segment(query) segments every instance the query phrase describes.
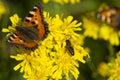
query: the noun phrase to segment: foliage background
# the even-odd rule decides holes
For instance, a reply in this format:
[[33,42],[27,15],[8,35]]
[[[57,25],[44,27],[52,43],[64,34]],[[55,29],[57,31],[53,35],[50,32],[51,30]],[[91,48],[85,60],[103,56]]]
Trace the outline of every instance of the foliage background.
[[[53,2],[50,2],[46,4],[43,3],[42,0],[0,0],[1,1],[4,3],[6,9],[6,13],[1,15],[0,20],[0,31],[3,27],[7,27],[11,24],[9,18],[11,16],[15,13],[17,13],[23,20],[28,13],[31,9],[36,3],[40,3],[45,11],[50,12],[50,15],[54,16],[56,14],[62,14],[63,16],[64,17],[70,15],[71,15],[76,19],[81,22],[82,22],[82,16],[86,16],[86,14],[93,11],[96,12],[99,6],[103,3],[105,3],[110,6],[115,6],[120,7],[120,1],[118,0],[81,0],[80,3],[72,4],[69,3],[65,4],[61,4]],[[89,55],[90,53],[91,60],[84,64],[80,63],[80,67],[79,68],[80,72],[79,79],[77,80],[106,80],[106,77],[102,77],[102,76],[98,74],[97,69],[97,68],[101,61],[102,62],[108,62],[110,55],[111,57],[110,53],[115,53],[120,50],[120,46],[113,46],[111,45],[106,41],[98,39],[99,40],[94,40],[91,38],[86,37],[84,41],[84,47],[85,47],[89,48],[90,52]],[[18,62],[12,59],[10,59],[10,55],[16,53],[12,50],[11,50],[10,46],[7,45],[6,42],[5,34],[1,32],[0,33],[0,80],[24,80],[22,77],[22,73],[19,73],[19,71],[14,71],[13,68]],[[111,55],[114,56],[115,56],[115,54]]]

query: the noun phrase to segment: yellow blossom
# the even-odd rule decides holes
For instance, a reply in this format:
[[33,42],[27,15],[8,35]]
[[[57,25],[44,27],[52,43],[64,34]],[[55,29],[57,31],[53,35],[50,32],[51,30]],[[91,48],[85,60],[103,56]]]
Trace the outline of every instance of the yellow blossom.
[[104,9],[109,9],[109,7],[106,3],[102,3],[98,9],[98,11],[102,11]]
[[83,25],[85,29],[84,35],[90,37],[92,37],[94,39],[98,39],[98,35],[99,29],[98,25],[95,23],[97,22],[95,22],[91,20],[91,21],[88,19],[84,17],[83,20],[84,24]]
[[107,24],[103,23],[100,24],[99,22],[94,20],[95,19],[91,19],[83,18],[84,25],[83,23],[83,25],[85,30],[84,33],[85,36],[92,37],[94,39],[98,39],[99,38],[107,41],[111,43],[110,44],[118,46],[119,44],[120,46],[120,39],[119,41],[120,35],[119,36],[120,30],[116,30],[111,26]]
[[10,17],[10,20],[12,24],[11,26],[8,26],[8,28],[4,28],[3,27],[2,32],[11,32],[6,35],[8,36],[15,31],[15,27],[18,26],[20,26],[21,22],[21,18],[19,18],[17,14],[14,14],[14,15]]
[[21,24],[21,18],[19,18],[17,14],[14,14],[14,15],[10,17],[10,21],[12,22],[12,27],[15,27]]
[[108,73],[109,68],[107,64],[108,63],[101,62],[103,63],[100,63],[99,67],[98,65],[98,73],[104,77],[108,75],[109,71]]
[[[20,48],[17,49],[19,53],[20,54],[15,55],[11,55],[11,58],[13,58],[20,62],[16,67],[15,65],[14,70],[16,70],[20,69],[20,72],[24,73],[24,78],[26,78],[28,80],[40,80],[53,79],[60,80],[58,79],[63,79],[64,76],[66,80],[72,80],[71,75],[76,79],[77,79],[79,74],[79,70],[77,69],[79,66],[79,62],[85,63],[85,61],[82,57],[89,56],[88,54],[81,45],[83,44],[83,37],[79,34],[74,31],[81,31],[80,25],[82,24],[77,21],[78,20],[73,20],[73,18],[72,16],[68,16],[67,18],[62,19],[58,14],[54,17],[50,17],[49,13],[45,12],[44,13],[44,17],[49,26],[48,27],[50,32],[46,38],[42,41],[38,42],[39,45],[38,48],[33,51],[29,51],[22,49],[21,51]],[[14,29],[15,27],[15,26],[19,25],[21,19],[16,15],[15,14],[12,18],[11,16],[12,26],[9,26]],[[66,47],[66,40],[68,40],[70,41],[74,51],[74,55],[72,55]],[[8,26],[8,29],[11,33],[11,31]],[[5,32],[8,32],[6,31],[2,30]]]
[[105,40],[109,40],[109,42],[113,45],[119,45],[120,43],[119,37],[120,37],[118,34],[119,31],[115,31],[113,27],[112,29],[112,27],[105,24],[103,24],[100,29],[99,35],[100,37],[101,38]]
[[[85,17],[87,18],[83,17],[83,25],[84,27],[82,28],[86,29],[84,31],[84,35],[90,37],[92,37],[94,39],[102,39],[107,41],[112,45],[116,45],[116,46],[120,45],[120,38],[119,40],[120,36],[120,29],[116,29],[117,27],[118,26],[113,26],[111,23],[111,26],[108,22],[108,24],[99,20],[99,19],[94,18],[98,16],[95,15],[96,12],[92,12],[88,14],[89,16],[89,18]],[[108,6],[104,3],[102,4],[101,5],[98,9],[98,11],[103,11],[105,9],[109,10],[110,9],[109,6]]]
[[52,1],[57,3],[64,4],[71,3],[72,4],[79,3],[81,1],[79,0],[43,0],[43,3],[47,3]]
[[98,70],[99,68],[99,72],[102,76],[106,76],[109,78],[106,80],[120,80],[120,50],[117,54],[117,58],[116,58],[111,61],[107,63],[104,63],[100,66],[99,66]]
[[4,14],[6,13],[6,9],[4,3],[0,1],[0,17]]
[[120,75],[119,77],[120,73],[120,50],[117,54],[117,58],[115,60],[108,63],[109,69],[109,76],[108,80],[120,80]]

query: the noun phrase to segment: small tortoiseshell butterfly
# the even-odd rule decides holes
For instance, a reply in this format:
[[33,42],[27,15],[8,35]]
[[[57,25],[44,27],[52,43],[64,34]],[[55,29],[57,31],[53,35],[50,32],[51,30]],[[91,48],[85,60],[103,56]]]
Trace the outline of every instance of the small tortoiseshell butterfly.
[[120,29],[120,8],[116,7],[111,7],[110,9],[106,9],[100,12],[97,12],[97,18],[102,19],[100,20],[104,21],[113,26]]
[[24,47],[26,49],[34,50],[38,46],[37,41],[42,40],[47,36],[49,32],[48,28],[48,24],[44,21],[42,9],[39,4],[35,5],[31,11],[29,13],[27,17],[26,16],[21,26],[16,26],[16,30],[13,34],[9,36],[7,42],[11,44],[14,44],[18,46],[20,45]]
[[68,40],[66,40],[66,47],[71,55],[74,55],[74,50],[72,46],[71,47],[71,42]]

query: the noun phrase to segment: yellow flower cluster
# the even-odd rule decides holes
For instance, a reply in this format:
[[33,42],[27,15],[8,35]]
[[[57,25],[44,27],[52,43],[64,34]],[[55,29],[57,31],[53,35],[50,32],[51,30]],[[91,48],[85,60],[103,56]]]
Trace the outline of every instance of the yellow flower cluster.
[[92,20],[90,21],[89,19],[85,18],[83,18],[84,25],[83,25],[85,29],[84,35],[90,37],[92,37],[94,39],[98,39],[98,34],[99,28],[97,24],[93,21]]
[[[79,62],[85,63],[84,57],[87,56],[89,57],[88,53],[84,50],[84,48],[79,45],[83,44],[82,39],[84,38],[79,34],[74,31],[79,31],[81,30],[80,25],[82,24],[77,22],[79,21],[75,20],[73,22],[73,18],[72,16],[68,16],[68,17],[63,19],[58,15],[57,15],[54,17],[50,17],[49,13],[45,12],[44,11],[44,16],[45,20],[48,24],[49,30],[50,32],[47,37],[43,41],[38,43],[39,44],[38,48],[33,51],[29,51],[23,50],[18,49],[19,54],[15,55],[12,55],[11,58],[13,58],[17,60],[17,61],[21,61],[18,65],[14,67],[14,70],[16,70],[20,69],[21,70],[19,71],[24,73],[24,78],[26,78],[28,80],[42,80],[53,79],[57,80],[65,78],[67,80],[77,79],[79,74],[79,70],[77,69],[79,66]],[[21,19],[15,14],[15,15],[10,18],[12,22],[12,26],[9,26],[8,29],[3,29],[3,32],[14,32],[14,30],[12,29],[11,31],[11,28],[14,28],[14,26],[18,25],[18,21],[19,23]],[[66,46],[66,40],[68,40],[70,41],[74,51],[74,55],[72,55]]]
[[79,0],[43,0],[43,3],[47,3],[51,1],[62,4],[72,3],[71,4],[79,3],[81,1]]
[[0,1],[0,19],[2,15],[5,14],[6,10],[4,3]]
[[104,24],[101,24],[97,21],[90,19],[84,17],[83,19],[84,25],[83,25],[85,30],[84,35],[90,37],[92,37],[94,39],[99,39],[97,38],[103,39],[110,42],[110,44],[118,46],[119,44],[120,46],[120,39],[119,41],[120,35],[120,30],[116,30],[111,26],[107,24],[103,23]]
[[12,24],[11,26],[8,26],[8,28],[2,28],[2,32],[9,32],[7,35],[7,37],[12,34],[15,30],[15,27],[21,24],[21,18],[19,18],[17,14],[14,14],[14,15],[10,17],[10,20]]
[[106,75],[108,78],[108,80],[120,80],[120,50],[117,54],[117,58],[113,60],[108,63],[101,63],[99,67],[98,66],[98,71],[101,75],[105,77]]

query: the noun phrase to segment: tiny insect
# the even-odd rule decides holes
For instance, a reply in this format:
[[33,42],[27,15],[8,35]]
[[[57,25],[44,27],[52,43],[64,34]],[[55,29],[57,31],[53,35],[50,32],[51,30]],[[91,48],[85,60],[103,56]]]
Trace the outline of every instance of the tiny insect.
[[119,29],[120,29],[120,8],[116,7],[111,7],[110,9],[106,9],[99,12],[97,12],[97,18],[101,19],[101,20],[106,22],[111,25]]
[[7,41],[9,44],[13,44],[17,46],[21,46],[25,48],[26,49],[31,50],[35,50],[37,48],[38,44],[38,43],[36,42],[41,41],[45,38],[46,38],[49,32],[48,27],[48,25],[45,21],[43,16],[42,9],[38,3],[37,5],[35,5],[31,11],[29,13],[27,17],[26,16],[21,26],[16,26],[16,30],[17,31],[13,32],[13,34],[9,36]]
[[68,40],[66,40],[66,47],[71,55],[74,55],[74,50],[72,46],[70,41]]

